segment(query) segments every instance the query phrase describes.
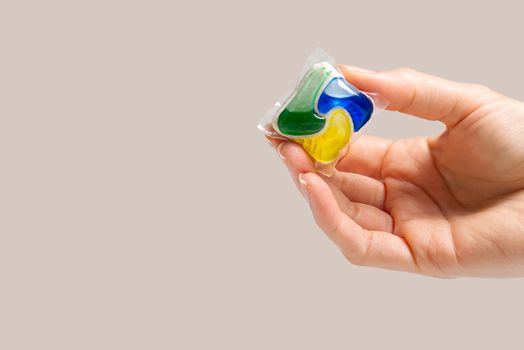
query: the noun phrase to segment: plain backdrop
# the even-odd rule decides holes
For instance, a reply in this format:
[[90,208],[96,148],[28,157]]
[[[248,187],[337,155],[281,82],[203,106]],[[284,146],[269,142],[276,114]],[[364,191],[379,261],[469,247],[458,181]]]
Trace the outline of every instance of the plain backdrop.
[[[341,62],[377,70],[406,66],[455,80],[480,83],[523,101],[522,7],[515,1],[315,1],[11,1],[0,1],[0,349],[301,349],[521,349],[524,280],[439,279],[353,266],[347,262],[316,226],[301,195],[295,190],[284,166],[256,128],[257,121],[282,93],[293,87],[308,53],[319,45]],[[366,133],[392,138],[437,134],[442,126],[388,111],[374,118]]]

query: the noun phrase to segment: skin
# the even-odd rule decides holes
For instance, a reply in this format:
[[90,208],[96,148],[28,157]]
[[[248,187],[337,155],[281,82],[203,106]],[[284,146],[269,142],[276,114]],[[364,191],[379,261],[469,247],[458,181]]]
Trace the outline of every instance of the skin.
[[483,86],[453,82],[407,69],[378,72],[347,66],[338,66],[346,79],[363,91],[377,92],[391,102],[387,109],[444,123],[447,129],[439,136],[397,140],[393,141],[364,135],[350,147],[348,153],[338,162],[336,174],[328,178],[317,174],[311,160],[299,145],[291,142],[271,141],[285,162],[294,181],[308,201],[317,224],[340,249],[343,254],[351,263],[442,277],[472,276],[487,277],[524,276],[524,104],[496,93]]

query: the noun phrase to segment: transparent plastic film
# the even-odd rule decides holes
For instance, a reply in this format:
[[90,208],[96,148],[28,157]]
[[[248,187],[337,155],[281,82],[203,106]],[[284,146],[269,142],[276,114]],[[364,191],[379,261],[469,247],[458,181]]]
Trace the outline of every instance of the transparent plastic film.
[[344,156],[351,144],[355,141],[365,128],[374,113],[387,107],[388,103],[380,94],[372,92],[364,92],[351,85],[335,67],[333,58],[317,47],[308,58],[296,87],[281,99],[267,112],[259,123],[258,128],[269,137],[292,141],[300,144],[307,153],[315,162],[316,169],[321,173],[327,176],[331,176],[339,159]]

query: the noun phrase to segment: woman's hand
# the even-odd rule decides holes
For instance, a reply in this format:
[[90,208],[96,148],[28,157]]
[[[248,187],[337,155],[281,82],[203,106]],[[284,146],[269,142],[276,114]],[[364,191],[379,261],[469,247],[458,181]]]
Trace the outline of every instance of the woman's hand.
[[406,69],[383,72],[372,72],[353,67],[339,66],[341,71],[349,81],[361,90],[380,93],[390,102],[389,109],[444,123],[447,127],[445,132],[436,138],[425,137],[392,141],[364,135],[352,145],[346,156],[338,162],[336,174],[329,178],[317,174],[310,159],[300,146],[291,142],[272,141],[289,168],[291,175],[308,200],[317,224],[337,245],[348,260],[355,264],[407,271],[442,277],[465,276],[524,276],[524,105],[494,92],[482,86],[453,82]]

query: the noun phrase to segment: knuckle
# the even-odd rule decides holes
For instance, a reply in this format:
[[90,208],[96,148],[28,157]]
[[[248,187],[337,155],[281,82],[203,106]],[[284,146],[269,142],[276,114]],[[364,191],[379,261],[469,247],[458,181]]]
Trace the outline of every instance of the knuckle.
[[347,185],[347,181],[346,177],[339,173],[337,173],[334,178],[335,181],[337,186],[342,189],[346,189],[344,188],[348,187]]
[[370,248],[372,244],[371,239],[360,242],[346,242],[349,244],[339,247],[344,257],[352,264],[358,266],[370,266],[369,254]]
[[331,229],[325,228],[324,230],[329,233],[331,234],[331,236],[336,238],[341,237],[344,235],[343,230],[344,223],[343,220],[339,220],[337,224]]
[[498,95],[491,89],[485,85],[481,84],[466,84],[467,88],[470,92],[473,98],[475,98],[483,100],[490,100]]
[[356,266],[364,266],[364,261],[363,257],[357,254],[353,254],[349,253],[346,249],[341,249],[341,252],[345,259],[352,264]]
[[358,222],[362,215],[362,210],[359,206],[352,202],[349,205],[349,206],[348,210],[352,219],[356,222]]
[[482,84],[472,83],[468,84],[467,84],[469,89],[477,95],[480,96],[484,96],[493,94],[493,91],[488,87]]
[[405,78],[413,78],[417,73],[418,72],[414,69],[410,67],[400,67],[402,68],[398,68],[396,71],[399,75],[404,77]]

